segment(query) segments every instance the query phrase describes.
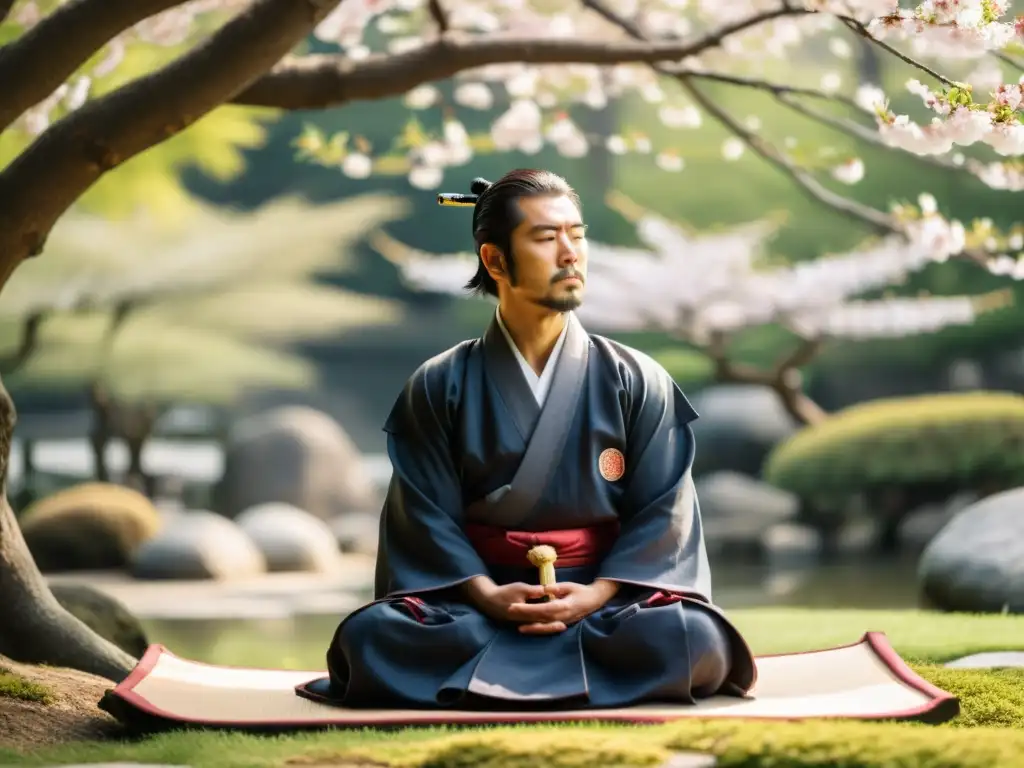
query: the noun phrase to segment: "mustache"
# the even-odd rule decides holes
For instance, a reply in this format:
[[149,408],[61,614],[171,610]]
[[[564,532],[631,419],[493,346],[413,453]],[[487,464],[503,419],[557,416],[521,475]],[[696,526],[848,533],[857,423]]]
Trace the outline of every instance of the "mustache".
[[554,284],[563,280],[571,278],[579,279],[582,283],[586,282],[584,275],[574,268],[570,267],[558,271],[552,278],[551,283]]

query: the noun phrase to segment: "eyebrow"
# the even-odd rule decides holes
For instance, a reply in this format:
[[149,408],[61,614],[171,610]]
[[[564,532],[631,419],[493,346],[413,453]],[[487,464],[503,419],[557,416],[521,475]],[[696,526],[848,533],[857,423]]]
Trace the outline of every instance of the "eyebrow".
[[[563,228],[562,226],[551,224],[539,224],[532,227],[529,231],[530,234],[534,234],[546,231],[557,231]],[[587,229],[587,225],[581,222],[576,222],[569,225],[569,229]]]

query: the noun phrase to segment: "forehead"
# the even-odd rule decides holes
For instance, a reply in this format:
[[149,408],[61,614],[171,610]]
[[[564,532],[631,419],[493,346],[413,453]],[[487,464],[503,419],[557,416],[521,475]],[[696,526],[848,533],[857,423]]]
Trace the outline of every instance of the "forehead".
[[527,229],[537,225],[548,225],[560,227],[569,226],[581,223],[581,213],[570,197],[563,195],[557,196],[538,196],[521,198],[516,201],[524,218],[518,228]]

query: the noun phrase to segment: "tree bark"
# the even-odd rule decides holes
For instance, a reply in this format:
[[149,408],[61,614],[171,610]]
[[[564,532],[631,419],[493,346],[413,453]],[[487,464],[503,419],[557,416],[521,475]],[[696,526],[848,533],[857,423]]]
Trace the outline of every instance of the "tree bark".
[[92,384],[89,389],[90,403],[92,408],[93,422],[90,434],[90,443],[94,459],[94,478],[100,482],[110,482],[110,474],[106,459],[106,450],[113,436],[113,422],[112,405],[108,396],[101,383],[97,381]]
[[154,145],[170,138],[236,95],[288,54],[337,5],[339,0],[254,0],[251,6],[218,29],[208,39],[163,68],[91,102],[51,126],[0,173],[0,286],[4,286],[21,260],[40,253],[53,226],[67,209],[107,172]]
[[125,483],[137,488],[149,498],[155,497],[155,479],[146,473],[142,461],[142,453],[154,430],[161,411],[153,405],[137,405],[119,408],[117,432],[126,443],[128,455],[128,465]]
[[809,363],[820,352],[821,342],[815,339],[803,340],[793,351],[781,358],[771,370],[764,370],[729,360],[724,337],[717,337],[712,339],[705,352],[713,362],[715,380],[722,383],[734,383],[751,384],[769,388],[775,393],[786,412],[802,425],[818,424],[829,416],[826,412],[804,393],[800,368]]
[[63,608],[53,595],[33,560],[7,499],[6,480],[15,421],[15,411],[13,402],[0,381],[0,607],[0,654],[22,663],[40,663],[76,669],[115,681],[123,679],[135,665],[136,659],[101,637]]
[[23,34],[0,49],[0,81],[5,85],[0,92],[0,134],[24,112],[50,95],[88,59],[120,33],[147,18],[186,0],[69,0]]
[[[375,100],[400,95],[422,84],[446,79],[460,72],[492,64],[515,62],[530,64],[597,64],[677,62],[697,54],[721,42],[724,33],[718,31],[691,41],[665,42],[495,37],[448,32],[413,50],[399,54],[378,54],[356,61],[332,53],[287,58],[232,99],[235,104],[300,110],[323,109],[355,101]],[[729,34],[768,20],[764,15],[758,15],[730,28]],[[772,19],[786,13],[772,13]]]

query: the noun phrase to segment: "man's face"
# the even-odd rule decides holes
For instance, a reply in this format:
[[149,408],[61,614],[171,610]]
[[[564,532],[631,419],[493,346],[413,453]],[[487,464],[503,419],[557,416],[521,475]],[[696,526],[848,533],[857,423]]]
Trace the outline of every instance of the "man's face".
[[524,219],[512,233],[511,244],[515,265],[516,285],[510,285],[506,279],[506,287],[513,295],[560,312],[573,310],[581,305],[586,277],[587,243],[581,213],[569,197],[539,196],[522,198],[518,203]]

